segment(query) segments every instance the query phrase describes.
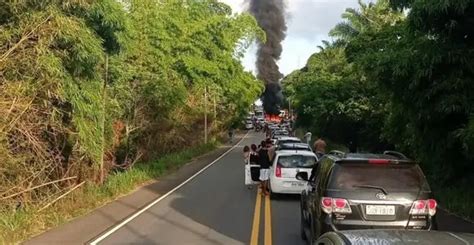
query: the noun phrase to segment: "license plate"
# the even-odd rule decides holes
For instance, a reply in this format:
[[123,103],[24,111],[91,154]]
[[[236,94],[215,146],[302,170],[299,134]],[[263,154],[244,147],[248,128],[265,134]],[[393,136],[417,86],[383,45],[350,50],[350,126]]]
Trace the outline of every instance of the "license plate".
[[385,205],[366,205],[366,214],[369,215],[395,215],[395,206]]
[[304,185],[304,183],[296,182],[285,182],[284,185],[286,187],[303,187]]
[[304,183],[294,182],[290,184],[294,187],[300,187],[304,186]]

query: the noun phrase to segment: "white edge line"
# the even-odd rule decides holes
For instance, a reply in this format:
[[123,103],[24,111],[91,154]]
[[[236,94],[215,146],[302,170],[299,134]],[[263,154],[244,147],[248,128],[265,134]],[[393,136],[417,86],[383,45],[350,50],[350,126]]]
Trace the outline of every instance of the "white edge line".
[[470,243],[464,239],[458,236],[457,235],[450,232],[448,232],[448,234],[454,237],[463,242],[465,243],[463,244],[469,245]]
[[238,143],[233,146],[217,158],[202,169],[173,189],[160,197],[140,210],[135,213],[124,220],[119,224],[110,229],[105,233],[91,242],[90,245],[96,245],[100,242],[119,229],[131,221],[135,218],[149,209],[176,191],[199,175],[206,170],[225,156],[239,145],[247,136],[249,132],[247,132]]

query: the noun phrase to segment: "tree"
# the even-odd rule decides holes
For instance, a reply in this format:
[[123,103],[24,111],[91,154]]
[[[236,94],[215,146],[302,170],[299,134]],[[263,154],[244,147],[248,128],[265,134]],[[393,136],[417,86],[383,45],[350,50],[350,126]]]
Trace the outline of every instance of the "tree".
[[378,79],[380,86],[390,92],[392,109],[386,124],[385,136],[401,148],[409,150],[422,161],[434,179],[443,183],[454,183],[473,175],[472,128],[472,107],[473,99],[470,95],[474,89],[472,81],[472,52],[474,43],[471,37],[474,33],[472,29],[474,1],[462,1],[458,3],[430,1],[391,1],[393,6],[410,9],[406,22],[391,26],[387,26],[382,30],[361,35],[351,42],[348,48],[349,59],[361,65],[370,76]]

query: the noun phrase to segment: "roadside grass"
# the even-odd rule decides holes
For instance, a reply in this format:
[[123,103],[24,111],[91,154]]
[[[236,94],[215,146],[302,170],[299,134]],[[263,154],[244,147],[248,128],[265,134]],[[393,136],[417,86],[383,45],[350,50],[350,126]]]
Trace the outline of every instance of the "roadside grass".
[[23,208],[17,211],[5,210],[0,210],[0,244],[17,244],[30,238],[37,234],[67,222],[74,218],[84,215],[105,204],[129,193],[141,186],[153,180],[177,169],[190,161],[195,157],[205,154],[217,148],[218,143],[215,141],[208,144],[202,145],[184,150],[176,153],[169,154],[153,161],[138,164],[127,171],[122,172],[118,172],[109,176],[104,184],[100,186],[92,183],[87,183],[50,207],[40,212],[41,205],[32,205]]
[[450,212],[474,223],[474,193],[472,190],[472,185],[460,185],[446,186],[442,187],[436,185],[431,187],[434,189],[435,196],[440,205],[446,209]]

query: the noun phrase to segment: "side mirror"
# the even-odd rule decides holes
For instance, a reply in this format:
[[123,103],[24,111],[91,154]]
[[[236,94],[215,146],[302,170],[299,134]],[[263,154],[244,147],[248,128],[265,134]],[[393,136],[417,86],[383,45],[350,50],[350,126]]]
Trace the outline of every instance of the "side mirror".
[[302,181],[308,181],[308,173],[306,172],[298,172],[296,175],[296,179]]

